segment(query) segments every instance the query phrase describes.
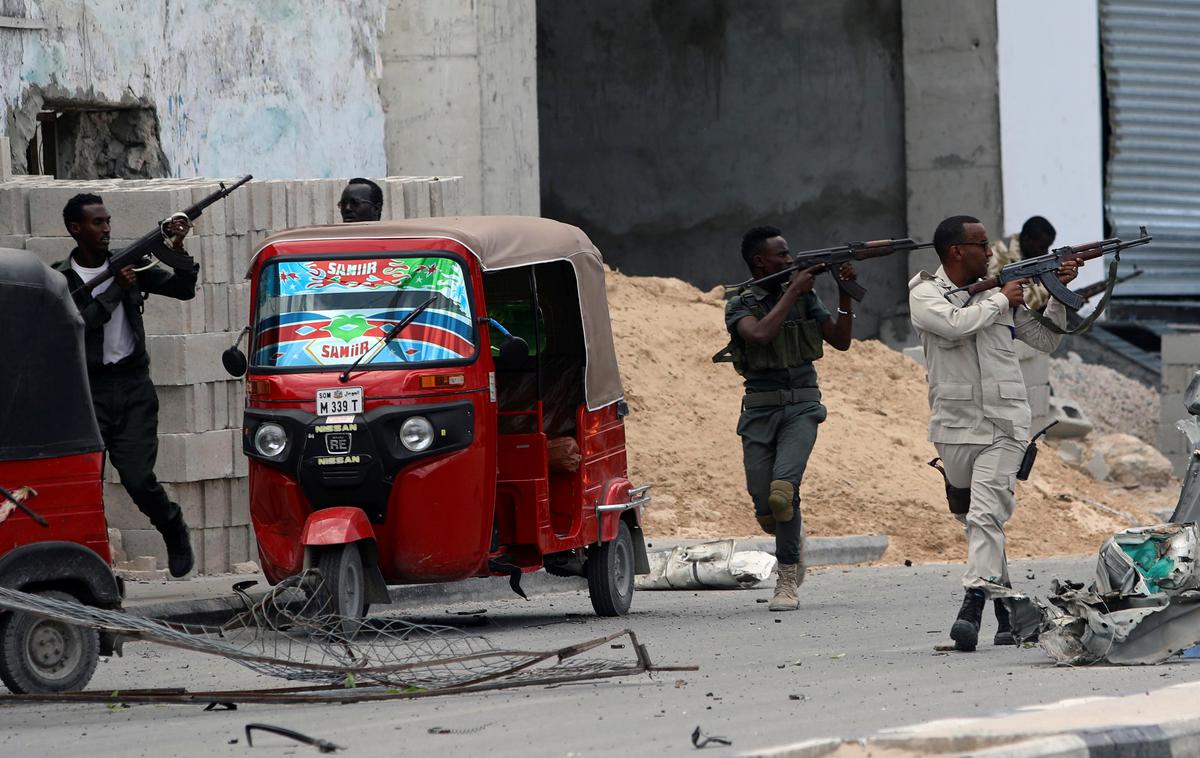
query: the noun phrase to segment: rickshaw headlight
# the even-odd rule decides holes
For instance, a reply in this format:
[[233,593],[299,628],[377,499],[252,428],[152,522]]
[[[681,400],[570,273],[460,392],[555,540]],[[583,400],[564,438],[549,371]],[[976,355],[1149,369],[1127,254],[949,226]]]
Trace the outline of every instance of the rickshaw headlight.
[[404,447],[413,452],[421,452],[427,449],[432,445],[434,438],[434,430],[432,424],[423,416],[413,416],[404,421],[400,430],[400,440]]
[[284,428],[279,424],[267,422],[259,426],[254,435],[254,446],[258,453],[264,456],[273,458],[282,455],[287,448],[288,440]]

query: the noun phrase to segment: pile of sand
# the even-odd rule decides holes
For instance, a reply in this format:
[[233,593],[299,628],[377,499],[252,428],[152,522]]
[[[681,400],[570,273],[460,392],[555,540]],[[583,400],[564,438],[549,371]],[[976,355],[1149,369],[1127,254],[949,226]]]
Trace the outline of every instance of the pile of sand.
[[[619,360],[631,414],[627,421],[628,452],[634,482],[653,482],[653,501],[645,516],[649,536],[695,538],[760,536],[744,484],[740,443],[735,431],[742,391],[740,379],[729,364],[713,364],[710,356],[727,343],[720,292],[704,293],[677,279],[626,276],[610,271],[608,293]],[[948,514],[940,475],[926,464],[936,453],[926,438],[928,409],[923,368],[877,341],[856,342],[846,354],[828,348],[817,369],[829,416],[822,428],[801,489],[807,532],[817,536],[882,533],[892,538],[884,561],[964,561],[965,547],[961,526]],[[1131,525],[1104,508],[1126,512],[1149,523],[1157,520],[1149,511],[1173,506],[1179,489],[1126,489],[1096,481],[1064,464],[1052,450],[1044,447],[1031,480],[1018,486],[1018,509],[1008,529],[1011,558],[1093,553],[1112,532]]]

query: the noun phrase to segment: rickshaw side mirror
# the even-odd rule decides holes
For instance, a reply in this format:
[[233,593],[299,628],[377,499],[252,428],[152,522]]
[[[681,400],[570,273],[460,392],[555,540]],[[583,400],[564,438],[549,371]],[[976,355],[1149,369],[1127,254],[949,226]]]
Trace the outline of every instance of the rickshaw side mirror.
[[245,375],[248,367],[248,362],[244,353],[238,347],[232,346],[222,353],[222,363],[226,371],[235,378],[239,378]]
[[516,370],[523,366],[528,357],[529,345],[522,337],[513,336],[500,346],[498,355],[493,359],[498,370]]
[[222,363],[226,371],[232,376],[239,379],[247,373],[248,363],[246,356],[240,349],[240,343],[250,331],[250,327],[248,326],[243,328],[232,346],[222,353]]

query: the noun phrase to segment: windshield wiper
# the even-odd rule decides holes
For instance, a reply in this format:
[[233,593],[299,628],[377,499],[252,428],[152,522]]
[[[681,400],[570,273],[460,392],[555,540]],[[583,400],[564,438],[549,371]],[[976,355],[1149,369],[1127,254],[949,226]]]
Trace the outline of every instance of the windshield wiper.
[[350,375],[358,365],[365,357],[374,353],[386,346],[389,342],[411,323],[438,298],[436,294],[431,296],[415,308],[399,322],[373,346],[361,355],[346,369],[339,376],[339,381],[345,383],[349,381]]

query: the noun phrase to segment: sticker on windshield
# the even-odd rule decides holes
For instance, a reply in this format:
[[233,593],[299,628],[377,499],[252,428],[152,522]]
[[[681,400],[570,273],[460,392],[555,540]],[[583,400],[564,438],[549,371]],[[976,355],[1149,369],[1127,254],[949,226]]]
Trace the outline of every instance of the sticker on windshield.
[[[372,258],[311,261],[283,261],[265,270],[260,286],[255,364],[262,366],[295,367],[344,365],[359,360],[361,366],[460,360],[475,354],[471,309],[462,269],[456,261],[440,257],[414,258]],[[424,304],[413,320],[385,344],[384,337]]]

